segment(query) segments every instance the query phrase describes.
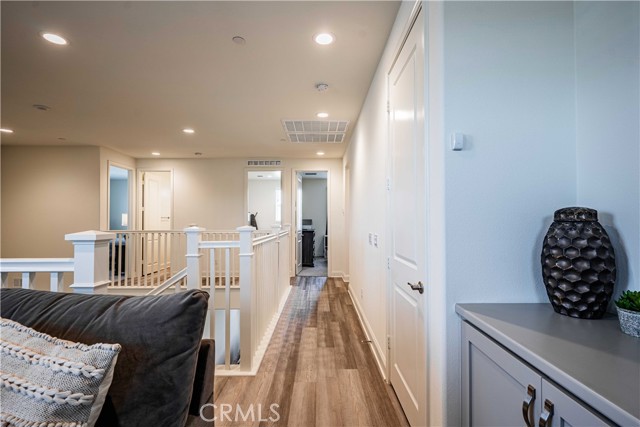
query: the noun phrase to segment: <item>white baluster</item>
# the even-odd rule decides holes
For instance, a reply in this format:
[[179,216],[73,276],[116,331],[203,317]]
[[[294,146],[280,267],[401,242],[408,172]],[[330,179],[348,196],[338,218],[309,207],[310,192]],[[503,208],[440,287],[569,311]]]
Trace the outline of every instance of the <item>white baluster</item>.
[[63,272],[51,272],[50,275],[50,291],[53,292],[63,292]]
[[35,273],[33,272],[23,272],[22,275],[22,280],[21,285],[23,289],[31,289],[33,288],[33,284],[35,277]]

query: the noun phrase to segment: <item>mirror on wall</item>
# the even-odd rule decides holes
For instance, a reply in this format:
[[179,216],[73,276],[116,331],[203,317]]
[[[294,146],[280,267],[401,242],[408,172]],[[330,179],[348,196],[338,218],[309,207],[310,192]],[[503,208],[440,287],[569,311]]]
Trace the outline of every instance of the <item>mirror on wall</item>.
[[262,170],[260,171],[247,171],[247,214],[246,223],[255,227],[259,230],[270,230],[273,225],[282,225],[282,187],[281,180],[282,172],[279,170]]
[[129,229],[132,218],[130,214],[130,198],[131,170],[110,164],[109,169],[109,230],[125,230]]

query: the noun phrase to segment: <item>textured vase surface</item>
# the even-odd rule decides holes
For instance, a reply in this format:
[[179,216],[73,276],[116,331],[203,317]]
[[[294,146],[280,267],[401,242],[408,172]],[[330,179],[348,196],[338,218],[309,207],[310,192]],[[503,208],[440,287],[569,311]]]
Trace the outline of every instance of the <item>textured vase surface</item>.
[[584,318],[601,318],[606,310],[614,289],[616,274],[614,251],[608,235],[598,221],[597,210],[580,207],[571,207],[557,210],[554,214],[554,219],[544,239],[541,257],[543,279],[550,302],[556,312],[573,317]]

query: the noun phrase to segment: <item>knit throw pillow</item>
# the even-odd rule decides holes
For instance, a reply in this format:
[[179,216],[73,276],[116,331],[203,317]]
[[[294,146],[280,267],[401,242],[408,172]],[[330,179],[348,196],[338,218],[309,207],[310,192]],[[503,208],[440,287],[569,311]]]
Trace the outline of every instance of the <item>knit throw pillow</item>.
[[0,318],[0,423],[2,427],[17,426],[93,427],[99,415],[112,380],[114,367],[121,348],[119,344],[95,344],[91,346],[55,338],[7,319]]

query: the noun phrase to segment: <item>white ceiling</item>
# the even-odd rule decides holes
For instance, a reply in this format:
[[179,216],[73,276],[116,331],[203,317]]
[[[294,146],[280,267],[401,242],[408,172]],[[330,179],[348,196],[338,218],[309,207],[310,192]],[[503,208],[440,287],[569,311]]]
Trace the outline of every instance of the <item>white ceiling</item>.
[[[1,126],[15,130],[15,134],[2,134],[2,144],[61,145],[102,145],[138,158],[149,158],[153,150],[168,158],[194,157],[194,152],[202,152],[204,157],[249,157],[294,158],[316,157],[316,151],[325,151],[325,157],[342,157],[347,144],[296,144],[287,141],[280,119],[313,120],[318,111],[328,111],[331,120],[350,120],[349,140],[400,2],[373,1],[197,2],[84,2],[1,2],[1,35],[2,39]],[[58,33],[71,41],[66,47],[49,44],[38,35],[43,31]],[[326,30],[336,35],[336,43],[321,47],[312,41],[313,34]],[[329,91],[319,93],[314,86],[321,82],[329,84]],[[243,46],[231,41],[236,34],[247,39]],[[31,107],[35,103],[52,107],[46,112]],[[189,126],[197,132],[191,136],[180,131]]]

